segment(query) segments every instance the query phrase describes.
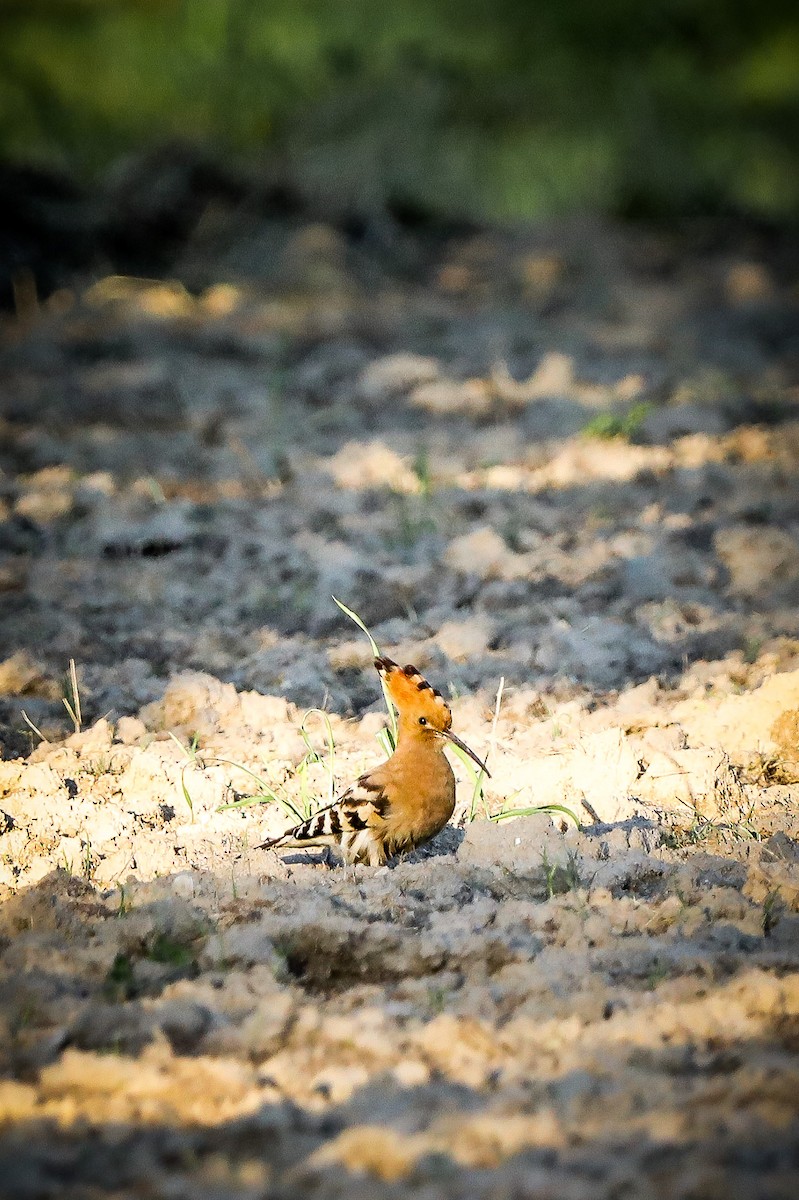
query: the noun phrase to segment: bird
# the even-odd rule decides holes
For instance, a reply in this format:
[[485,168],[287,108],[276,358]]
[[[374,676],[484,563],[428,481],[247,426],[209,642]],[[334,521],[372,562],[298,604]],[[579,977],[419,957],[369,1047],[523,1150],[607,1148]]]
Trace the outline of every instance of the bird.
[[253,849],[295,849],[315,847],[338,848],[346,864],[365,862],[374,867],[383,866],[389,858],[423,844],[440,832],[453,814],[455,803],[455,776],[444,752],[448,742],[462,749],[489,778],[487,766],[451,729],[452,712],[439,691],[411,664],[401,667],[387,656],[375,657],[374,664],[398,713],[398,736],[396,748],[387,761],[362,775],[335,801],[279,836],[262,842]]

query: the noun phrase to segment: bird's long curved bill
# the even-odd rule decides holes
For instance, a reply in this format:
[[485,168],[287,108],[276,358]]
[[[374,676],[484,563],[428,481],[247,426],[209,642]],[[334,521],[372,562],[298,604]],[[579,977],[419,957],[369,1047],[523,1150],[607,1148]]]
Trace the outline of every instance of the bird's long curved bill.
[[490,773],[485,763],[456,735],[450,731],[442,731],[443,735],[457,746],[462,751],[469,756],[488,777],[491,778]]

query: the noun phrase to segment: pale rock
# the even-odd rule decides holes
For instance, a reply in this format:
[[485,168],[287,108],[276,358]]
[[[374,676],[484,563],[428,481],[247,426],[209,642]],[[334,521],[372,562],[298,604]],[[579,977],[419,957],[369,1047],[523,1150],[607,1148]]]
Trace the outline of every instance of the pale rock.
[[249,691],[238,694],[238,707],[242,724],[248,729],[257,732],[267,729],[272,725],[278,725],[293,719],[293,709],[284,698],[275,696],[264,696],[257,692]]
[[40,760],[52,749],[49,744],[43,743],[38,749],[39,759],[33,762],[29,760],[24,769],[16,762],[0,762],[0,782],[5,788],[7,784],[10,793],[4,802],[13,816],[21,811],[27,811],[26,796],[33,798],[50,797],[62,793],[63,781],[59,773],[49,763]]
[[135,745],[147,736],[148,731],[144,723],[139,718],[131,716],[121,716],[117,722],[116,729],[116,739],[126,745]]
[[24,763],[20,760],[0,760],[0,794],[6,795],[19,789],[21,779],[25,774],[27,787],[31,786],[28,773],[31,769],[30,765]]
[[19,515],[41,525],[45,525],[67,515],[71,511],[73,504],[73,498],[71,492],[65,489],[30,489],[22,493],[14,504],[14,511]]
[[441,379],[421,385],[414,390],[410,397],[410,402],[414,407],[421,408],[435,416],[466,415],[476,416],[484,414],[490,409],[493,402],[493,388],[483,379],[470,379],[460,381]]
[[21,650],[0,663],[0,694],[17,696],[25,694],[45,696],[52,699],[54,684],[47,684],[44,667],[34,659],[27,650]]
[[327,1066],[310,1082],[312,1090],[323,1093],[326,1099],[335,1104],[344,1103],[357,1091],[365,1086],[369,1079],[369,1072],[363,1065],[355,1064],[351,1065]]
[[96,471],[83,476],[78,483],[75,490],[75,497],[78,502],[84,505],[101,504],[113,495],[117,489],[116,482],[112,473],[108,471]]
[[772,301],[776,292],[774,280],[768,269],[761,263],[744,260],[732,264],[728,269],[724,283],[725,291],[729,302],[737,308]]
[[200,296],[199,303],[203,310],[217,318],[228,316],[241,306],[245,297],[241,288],[229,283],[217,283],[206,288]]
[[221,718],[236,708],[238,702],[235,688],[201,672],[184,672],[170,680],[162,699],[145,706],[140,713],[140,718],[147,728],[207,736],[219,728]]
[[94,804],[91,811],[85,820],[85,830],[92,847],[103,848],[116,839],[122,831],[124,820],[123,814],[117,804],[108,801],[101,804]]
[[427,1065],[418,1059],[402,1058],[392,1069],[392,1075],[397,1079],[401,1086],[409,1088],[422,1087],[428,1084],[430,1079],[430,1070]]
[[33,1118],[33,1114],[38,1102],[37,1095],[37,1089],[32,1085],[11,1080],[2,1080],[0,1084],[0,1118],[5,1123],[10,1123],[26,1121]]
[[190,872],[180,872],[172,878],[171,882],[173,891],[184,900],[189,901],[193,899],[195,892],[195,884],[193,876]]
[[387,726],[388,721],[385,709],[381,707],[379,710],[365,713],[359,723],[359,729],[361,737],[366,741],[367,746],[371,747],[371,740],[376,739]]
[[546,352],[537,367],[524,386],[528,399],[558,398],[567,395],[573,390],[575,380],[574,375],[574,364],[571,356],[555,351]]
[[87,729],[73,734],[64,742],[68,748],[79,751],[81,755],[91,752],[106,750],[110,747],[113,737],[113,729],[107,719],[102,718]]
[[365,669],[371,664],[373,656],[369,643],[364,639],[358,639],[340,643],[336,646],[332,646],[327,652],[330,665],[336,671]]
[[[11,889],[15,889],[18,883],[17,873],[13,862],[5,862],[0,859],[0,885]],[[2,1026],[0,1026],[0,1036],[2,1036]],[[27,871],[26,876],[27,881]]]
[[356,393],[363,399],[370,402],[381,402],[410,391],[413,387],[430,382],[436,379],[439,373],[439,365],[436,359],[407,352],[400,352],[375,360],[364,369],[356,384]]
[[[158,308],[159,304],[169,306],[169,302],[176,302],[178,298],[192,300],[180,283],[168,281],[163,284],[156,284],[151,280],[124,275],[110,275],[98,280],[84,291],[82,298],[86,304],[91,306],[120,305],[141,306],[142,311],[148,311],[148,305]],[[121,370],[115,378],[124,379]],[[180,315],[185,310],[179,306]],[[143,370],[139,366],[139,374]],[[134,371],[138,364],[134,364]]]
[[54,864],[52,858],[40,855],[37,855],[28,863],[25,875],[25,884],[30,885],[35,884],[44,878],[53,870]]
[[772,596],[775,592],[799,601],[799,542],[785,531],[772,527],[740,525],[718,531],[715,538],[715,548],[730,573],[730,590],[746,597]]
[[173,678],[169,683],[162,699],[145,706],[139,715],[148,728],[176,733],[185,743],[196,733],[203,740],[221,732],[251,732],[260,734],[276,723],[285,722],[290,713],[288,703],[282,697],[264,696],[256,692],[238,693],[233,685],[222,683],[212,676],[198,672],[185,672]]
[[388,488],[394,491],[412,494],[418,493],[421,487],[420,480],[404,458],[380,441],[362,442],[351,441],[347,443],[335,454],[319,462],[320,468],[332,477],[338,486],[346,490],[354,490]]
[[[234,1032],[236,1050],[244,1052],[257,1060],[275,1053],[281,1046],[294,1011],[294,1000],[289,992],[275,989],[273,979],[273,989],[267,996],[261,997],[246,1017],[238,1023]],[[230,1039],[230,1027],[212,1031],[208,1036],[208,1048],[210,1052],[224,1052],[224,1042]]]
[[527,474],[526,468],[522,466],[505,464],[501,464],[485,468],[484,478],[486,487],[500,491],[518,491],[522,490]]
[[317,1172],[328,1172],[332,1166],[342,1168],[348,1173],[371,1176],[388,1183],[396,1182],[409,1175],[415,1163],[431,1147],[423,1135],[410,1135],[379,1124],[351,1126],[333,1139],[326,1142],[303,1163],[296,1177],[301,1182],[315,1178]]
[[616,708],[617,714],[628,719],[636,718],[647,723],[654,722],[658,717],[654,710],[660,691],[660,686],[656,677],[651,677],[647,681],[624,690],[618,697]]
[[706,636],[723,630],[729,622],[728,616],[710,605],[700,603],[684,596],[680,599],[672,595],[665,594],[663,599],[638,605],[635,610],[635,621],[642,631],[646,631],[654,641],[664,646],[684,644],[687,639]]
[[481,614],[466,619],[448,621],[439,627],[435,635],[435,643],[452,661],[463,662],[477,658],[485,654],[495,632],[495,623],[485,615]]
[[526,558],[510,550],[500,535],[489,526],[482,526],[455,538],[450,543],[444,555],[445,562],[448,567],[463,574],[473,574],[485,579],[512,579],[525,577],[529,570]]
[[668,447],[632,445],[619,439],[604,441],[571,441],[557,448],[549,460],[531,472],[530,484],[535,491],[552,487],[561,488],[573,486],[583,487],[590,480],[601,480],[617,482],[630,482],[644,471],[662,474],[673,465],[673,457]]
[[326,588],[328,592],[339,584],[351,580],[362,566],[362,558],[358,551],[344,541],[337,539],[331,539],[305,529],[297,535],[294,542],[296,548],[306,554],[320,575],[326,582]]

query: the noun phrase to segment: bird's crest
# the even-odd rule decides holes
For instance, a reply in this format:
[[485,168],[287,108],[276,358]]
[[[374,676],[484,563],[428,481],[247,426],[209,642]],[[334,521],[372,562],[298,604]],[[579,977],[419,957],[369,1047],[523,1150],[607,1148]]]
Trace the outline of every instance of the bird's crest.
[[413,665],[400,666],[390,658],[383,656],[374,659],[375,666],[401,716],[408,714],[424,716],[434,729],[450,730],[452,717],[449,707],[439,691],[433,687]]

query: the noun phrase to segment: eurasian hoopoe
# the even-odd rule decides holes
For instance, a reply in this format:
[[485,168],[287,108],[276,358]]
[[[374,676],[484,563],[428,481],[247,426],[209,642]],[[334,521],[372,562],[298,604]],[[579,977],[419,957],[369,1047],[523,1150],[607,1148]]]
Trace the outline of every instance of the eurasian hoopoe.
[[399,713],[397,747],[388,761],[363,775],[336,801],[279,837],[261,843],[256,849],[330,846],[339,847],[347,864],[365,860],[372,866],[382,866],[388,857],[421,844],[435,836],[449,821],[455,806],[455,777],[443,750],[449,740],[470,756],[488,776],[487,766],[451,731],[452,713],[440,693],[432,687],[412,664],[401,668],[386,656],[373,661]]

